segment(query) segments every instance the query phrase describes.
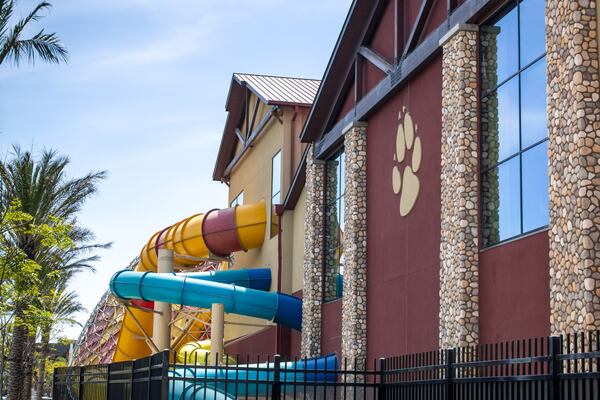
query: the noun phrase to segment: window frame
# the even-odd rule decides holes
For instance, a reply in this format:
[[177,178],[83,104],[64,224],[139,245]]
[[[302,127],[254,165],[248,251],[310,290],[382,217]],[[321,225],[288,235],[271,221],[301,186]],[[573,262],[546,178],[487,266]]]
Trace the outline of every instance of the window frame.
[[[335,250],[325,248],[327,245],[327,241],[324,241],[323,296],[323,303],[333,302],[343,298],[343,276],[342,269],[344,265],[341,261],[342,257],[338,260],[336,268],[335,281],[335,296],[331,297],[327,297],[325,287],[327,284],[326,276],[327,260],[327,256],[330,250],[335,252],[340,251],[343,255],[343,226],[345,219],[345,199],[346,189],[344,180],[345,178],[345,150],[343,146],[333,152],[326,162],[338,161],[338,165],[336,169],[337,180],[336,193],[335,198],[330,201],[327,197],[328,189],[324,187],[324,218],[329,214],[328,209],[333,206],[337,209],[338,242]],[[327,176],[328,169],[326,167],[324,181],[326,186],[329,180]],[[342,288],[338,287],[340,281],[337,276],[342,276]],[[324,238],[327,234],[327,224],[325,224],[324,231]]]
[[[493,26],[516,8],[517,16],[517,69],[495,85],[494,87],[487,90],[479,89],[479,100],[480,108],[485,98],[495,93],[502,87],[515,79],[517,80],[518,100],[518,136],[519,144],[518,151],[513,152],[494,164],[484,163],[481,151],[485,142],[486,133],[482,126],[482,118],[479,119],[479,128],[480,134],[479,143],[480,153],[479,157],[480,167],[478,177],[480,185],[479,202],[481,211],[485,210],[483,191],[481,184],[484,180],[484,176],[493,170],[518,157],[519,167],[519,174],[518,178],[519,190],[519,233],[491,243],[487,243],[483,233],[484,229],[484,219],[480,212],[480,229],[481,251],[548,229],[550,223],[525,231],[524,227],[524,215],[523,174],[523,155],[537,146],[549,141],[548,131],[546,126],[546,137],[538,140],[523,148],[523,135],[522,118],[523,114],[522,75],[537,63],[547,57],[547,50],[535,57],[525,65],[521,65],[521,44],[522,40],[521,33],[521,4],[524,0],[511,0],[504,5],[494,15],[481,25],[486,26]],[[481,68],[481,58],[484,53],[479,43],[479,64]],[[478,73],[479,79],[483,79],[481,69]],[[549,118],[546,114],[546,123]],[[546,96],[545,90],[542,95]],[[547,85],[547,74],[545,78]]]
[[229,207],[234,207],[238,205],[243,205],[244,203],[244,192],[242,189],[235,198],[231,200]]
[[[270,211],[271,209],[270,218],[270,237],[271,239],[278,235],[279,225],[279,218],[275,211],[275,206],[281,204],[281,185],[282,181],[281,177],[282,173],[282,168],[281,149],[278,149],[275,153],[271,158],[271,175],[270,198]],[[277,177],[278,181],[278,189],[277,193],[273,193],[274,189],[275,177],[275,159],[279,156],[279,176]],[[276,195],[278,199],[277,203],[274,202]],[[273,221],[276,220],[276,223]]]

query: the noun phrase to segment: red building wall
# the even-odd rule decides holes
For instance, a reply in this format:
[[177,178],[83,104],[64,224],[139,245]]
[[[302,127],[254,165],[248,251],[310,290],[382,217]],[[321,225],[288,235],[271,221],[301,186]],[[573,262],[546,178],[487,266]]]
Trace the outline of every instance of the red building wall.
[[548,231],[543,231],[481,252],[479,269],[480,283],[480,343],[486,343],[550,335],[550,322],[549,255]]
[[[441,56],[437,56],[393,96],[369,117],[367,132],[368,238],[368,357],[378,357],[432,350],[438,348],[439,320],[440,183],[441,141],[441,95],[442,79]],[[482,251],[480,257],[480,342],[485,343],[549,335],[549,263],[547,231],[536,234]],[[416,124],[423,144],[423,159],[418,175],[420,182],[420,193],[414,208],[408,216],[401,217],[399,213],[399,200],[392,190],[392,172],[398,116],[403,107],[407,108]],[[341,346],[341,300],[323,305],[322,349],[324,353],[334,351],[339,353]],[[369,46],[391,61],[393,52],[393,6],[388,6]],[[424,30],[423,39],[446,18],[446,2],[436,2]],[[363,72],[365,93],[377,84],[384,74],[372,66],[367,66]],[[416,19],[421,1],[411,0],[404,6],[409,21]],[[351,90],[344,94],[344,107],[337,120],[341,119],[350,108],[354,94]],[[405,24],[405,37],[409,36],[411,24]]]
[[[368,357],[380,357],[385,355],[410,353],[435,349],[438,345],[440,216],[441,92],[441,59],[439,58],[429,65],[369,119],[367,131],[367,162],[368,286]],[[407,216],[401,218],[399,210],[399,196],[392,191],[392,172],[398,123],[398,114],[405,108],[411,114],[422,142],[423,154],[421,166],[417,174],[420,181],[420,192],[414,207]]]
[[341,332],[342,310],[342,299],[338,299],[333,301],[322,304],[322,335],[321,346],[322,354],[336,353],[338,356],[341,355]]
[[240,359],[244,359],[248,354],[254,361],[258,355],[263,359],[263,358],[277,353],[276,347],[277,335],[275,327],[268,327],[255,333],[226,344],[225,348],[225,352],[233,356],[240,354]]

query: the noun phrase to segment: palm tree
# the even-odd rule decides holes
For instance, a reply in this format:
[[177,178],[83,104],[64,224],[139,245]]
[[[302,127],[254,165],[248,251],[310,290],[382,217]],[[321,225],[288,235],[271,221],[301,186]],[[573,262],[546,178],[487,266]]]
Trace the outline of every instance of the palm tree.
[[55,33],[46,33],[43,29],[39,30],[36,34],[28,38],[23,38],[24,32],[31,24],[40,20],[43,12],[48,10],[52,7],[50,3],[46,2],[39,3],[27,16],[20,20],[13,26],[9,27],[10,20],[12,19],[14,12],[14,0],[0,0],[0,66],[6,61],[12,61],[17,67],[22,59],[26,58],[29,63],[33,64],[37,56],[46,62],[57,63],[68,61],[68,52]]
[[41,327],[40,353],[39,357],[38,374],[38,379],[36,383],[36,400],[41,400],[43,395],[45,379],[46,363],[49,351],[49,344],[52,330],[60,325],[81,325],[74,317],[77,313],[85,309],[77,299],[77,294],[71,291],[65,291],[66,281],[60,279],[53,294],[48,300],[48,310],[52,316],[50,320]]
[[83,310],[83,306],[78,302],[76,293],[67,291],[67,284],[76,273],[83,271],[94,271],[92,263],[99,260],[98,254],[92,254],[95,250],[108,248],[111,244],[94,244],[94,234],[86,228],[74,227],[71,233],[71,238],[78,245],[66,251],[51,251],[46,253],[40,262],[42,266],[41,273],[48,278],[42,282],[41,293],[42,309],[46,310],[50,318],[42,322],[40,328],[40,350],[38,370],[38,379],[36,383],[36,392],[37,400],[41,400],[44,391],[46,364],[51,333],[56,327],[64,325],[81,325],[74,319],[74,315]]
[[[12,159],[0,162],[0,209],[5,209],[15,200],[19,200],[23,211],[31,216],[30,225],[55,224],[57,218],[70,224],[75,228],[70,231],[72,235],[81,235],[85,230],[78,228],[76,217],[85,201],[97,192],[97,184],[107,175],[104,171],[89,173],[82,177],[73,179],[66,176],[66,168],[69,163],[68,157],[60,156],[53,150],[43,151],[38,161],[30,151],[22,151],[18,146],[14,146]],[[25,324],[15,324],[10,349],[8,392],[9,390],[9,400],[23,400],[23,383],[27,374],[24,363],[27,358],[27,340],[34,332],[30,332]],[[7,240],[15,247],[21,249],[28,259],[36,262],[41,265],[49,260],[49,253],[40,242],[38,237],[27,232],[14,234],[9,231]],[[23,320],[30,299],[16,296],[13,312],[16,321]]]

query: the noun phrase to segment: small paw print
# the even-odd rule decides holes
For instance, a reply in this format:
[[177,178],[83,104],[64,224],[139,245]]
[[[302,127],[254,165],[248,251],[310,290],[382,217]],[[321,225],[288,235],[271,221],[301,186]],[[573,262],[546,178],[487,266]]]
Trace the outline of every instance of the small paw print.
[[[394,166],[392,172],[392,180],[393,190],[396,195],[400,195],[400,216],[406,216],[411,211],[415,204],[420,190],[420,181],[416,174],[420,168],[422,157],[422,146],[420,138],[418,135],[418,128],[413,122],[411,115],[407,112],[405,106],[398,116],[399,122],[396,138],[396,150],[394,156]],[[408,152],[412,153],[409,161]]]

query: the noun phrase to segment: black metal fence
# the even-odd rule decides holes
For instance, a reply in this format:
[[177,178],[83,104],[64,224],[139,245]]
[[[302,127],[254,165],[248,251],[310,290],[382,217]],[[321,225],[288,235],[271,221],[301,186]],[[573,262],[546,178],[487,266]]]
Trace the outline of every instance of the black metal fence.
[[109,364],[78,367],[55,368],[53,378],[53,399],[72,400],[160,400],[167,399],[168,391],[169,352],[163,352],[149,357],[133,361],[119,362]]
[[346,360],[339,363],[332,358],[325,358],[318,361],[301,359],[285,360],[278,356],[264,358],[234,357],[218,366],[210,366],[206,360],[199,362],[195,355],[184,354],[179,363],[177,354],[161,353],[141,360],[104,365],[56,369],[54,376],[54,400],[89,400],[112,399],[116,400],[245,399],[402,399],[463,400],[480,399],[503,400],[585,400],[600,399],[600,331],[582,334],[540,338],[436,351],[374,360],[368,364],[364,361],[350,363]]

